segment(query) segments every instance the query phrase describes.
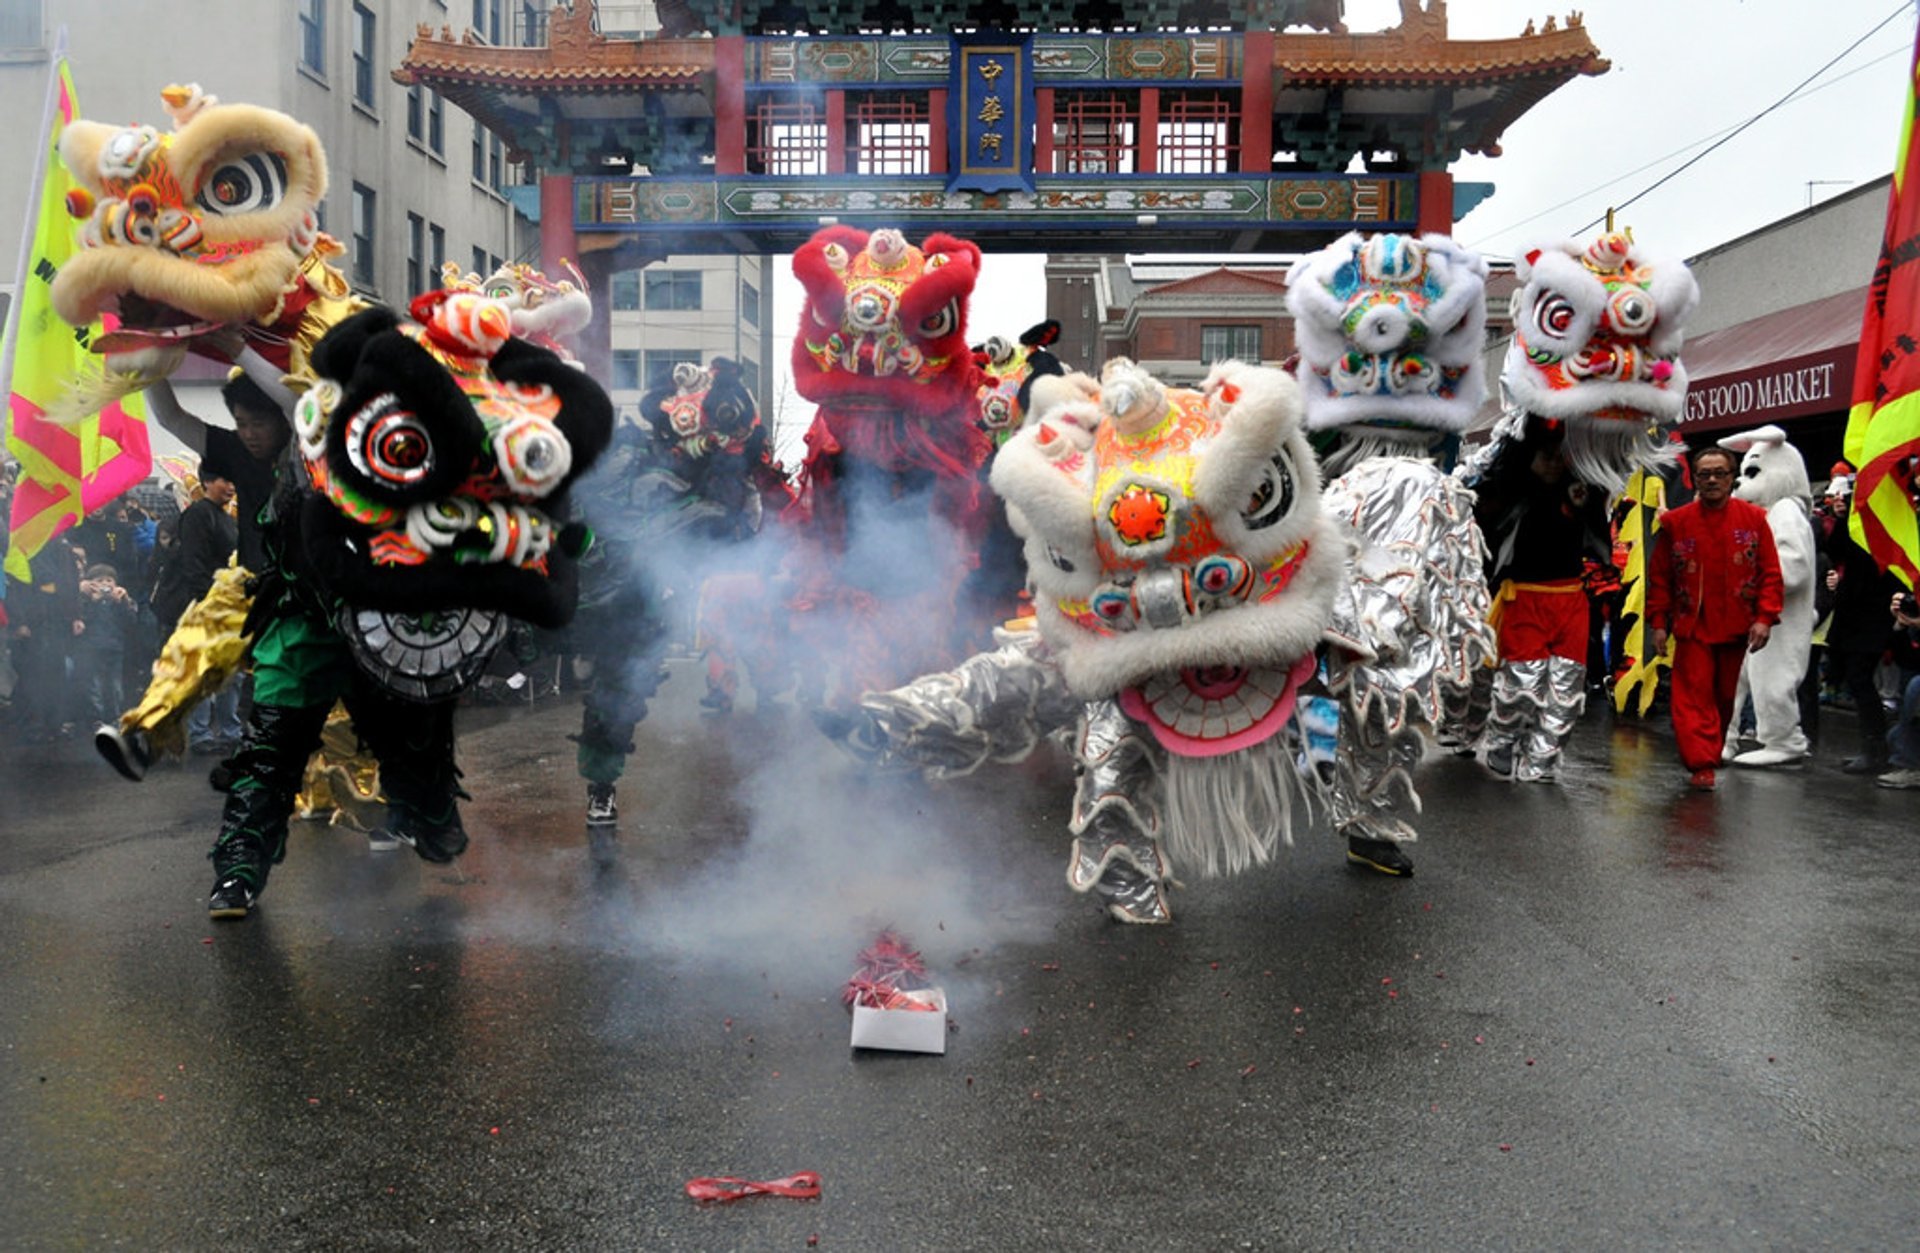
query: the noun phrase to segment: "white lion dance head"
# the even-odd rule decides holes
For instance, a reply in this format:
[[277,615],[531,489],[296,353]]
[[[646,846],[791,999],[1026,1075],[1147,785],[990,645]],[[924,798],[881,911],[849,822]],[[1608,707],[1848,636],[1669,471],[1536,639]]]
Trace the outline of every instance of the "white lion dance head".
[[1680,422],[1688,379],[1680,358],[1685,326],[1699,300],[1698,284],[1682,261],[1651,257],[1625,232],[1608,232],[1583,249],[1571,241],[1528,252],[1516,268],[1521,287],[1513,302],[1514,334],[1501,375],[1506,407],[1540,418],[1567,422],[1566,453],[1576,474],[1584,480],[1618,491],[1633,471],[1656,463],[1668,446],[1667,430]]
[[1308,431],[1342,430],[1370,451],[1396,445],[1431,446],[1437,439],[1465,431],[1484,398],[1485,261],[1445,236],[1363,235],[1351,232],[1328,247],[1298,259],[1288,274],[1287,303],[1294,316]]
[[1283,371],[1234,363],[1218,366],[1200,392],[1165,387],[1127,360],[1109,362],[1097,395],[1060,400],[1010,439],[993,462],[992,479],[1024,544],[1040,629],[1077,696],[1113,699],[1168,752],[1169,848],[1182,864],[1235,870],[1266,857],[1286,830],[1292,769],[1283,734],[1300,684],[1311,673],[1344,571],[1346,544],[1321,506],[1317,464],[1301,431],[1298,387]]

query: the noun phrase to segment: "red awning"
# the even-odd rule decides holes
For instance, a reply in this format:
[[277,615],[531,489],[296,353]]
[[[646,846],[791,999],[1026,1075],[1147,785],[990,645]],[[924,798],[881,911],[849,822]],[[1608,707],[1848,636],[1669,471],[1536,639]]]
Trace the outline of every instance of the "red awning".
[[1766,315],[1687,340],[1682,355],[1690,381],[1682,430],[1687,434],[1727,428],[1755,426],[1845,410],[1849,405],[1854,365],[1868,291],[1865,287]]

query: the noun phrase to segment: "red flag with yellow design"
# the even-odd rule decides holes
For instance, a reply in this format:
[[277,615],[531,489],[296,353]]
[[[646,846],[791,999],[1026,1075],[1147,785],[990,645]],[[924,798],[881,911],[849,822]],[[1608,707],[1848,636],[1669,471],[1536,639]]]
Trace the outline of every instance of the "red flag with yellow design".
[[102,327],[78,329],[61,320],[53,310],[48,290],[54,274],[75,250],[75,231],[65,203],[70,180],[57,152],[60,132],[78,114],[62,33],[61,48],[56,50],[45,125],[44,166],[36,171],[35,215],[17,287],[4,375],[9,391],[8,451],[21,464],[11,510],[6,572],[27,579],[29,559],[54,537],[148,476],[152,462],[142,398],[132,395],[78,421],[56,422],[46,416],[80,377],[99,371],[88,346]]
[[1884,568],[1891,569],[1911,587],[1920,584],[1920,535],[1916,528],[1917,468],[1920,464],[1920,188],[1911,181],[1920,171],[1920,128],[1915,127],[1916,77],[1920,75],[1920,40],[1917,36],[1885,230],[1865,312],[1844,454],[1857,469],[1850,527],[1853,535]]

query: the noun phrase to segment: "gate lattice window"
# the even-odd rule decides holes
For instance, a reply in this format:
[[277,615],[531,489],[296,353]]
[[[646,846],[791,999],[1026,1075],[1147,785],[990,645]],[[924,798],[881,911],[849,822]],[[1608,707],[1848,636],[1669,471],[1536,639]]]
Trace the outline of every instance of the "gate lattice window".
[[850,119],[854,145],[850,169],[861,174],[888,175],[923,175],[931,171],[931,131],[927,99],[895,92],[853,99]]
[[827,172],[827,134],[823,110],[814,101],[766,99],[759,102],[749,117],[749,135],[745,153],[748,171],[768,175],[819,175]]
[[1187,174],[1224,174],[1233,172],[1238,158],[1239,113],[1236,100],[1226,94],[1210,92],[1168,93],[1162,95],[1160,117],[1156,132],[1159,172]]
[[1100,174],[1133,173],[1136,169],[1139,108],[1136,93],[1120,91],[1060,92],[1055,101],[1053,173]]

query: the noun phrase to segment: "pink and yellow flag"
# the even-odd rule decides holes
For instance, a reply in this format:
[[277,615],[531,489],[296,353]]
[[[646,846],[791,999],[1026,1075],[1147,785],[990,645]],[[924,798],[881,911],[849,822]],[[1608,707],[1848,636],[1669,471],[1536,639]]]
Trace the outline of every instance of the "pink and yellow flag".
[[102,328],[76,329],[60,319],[51,308],[50,280],[76,248],[74,224],[65,207],[70,180],[57,152],[60,132],[78,113],[66,58],[56,55],[43,169],[39,171],[35,216],[14,303],[14,326],[10,346],[8,450],[21,466],[11,510],[6,571],[25,579],[28,560],[56,535],[79,522],[90,511],[114,499],[150,474],[151,457],[142,398],[135,394],[77,422],[59,423],[46,417],[59,396],[85,374],[99,369],[87,347]]
[[1917,35],[1883,241],[1865,313],[1844,450],[1847,458],[1857,469],[1851,523],[1852,534],[1884,568],[1891,569],[1911,587],[1920,584],[1920,536],[1916,527],[1916,465],[1920,463],[1920,188],[1912,182],[1920,172],[1920,128],[1916,127],[1916,81],[1920,79],[1920,39]]

